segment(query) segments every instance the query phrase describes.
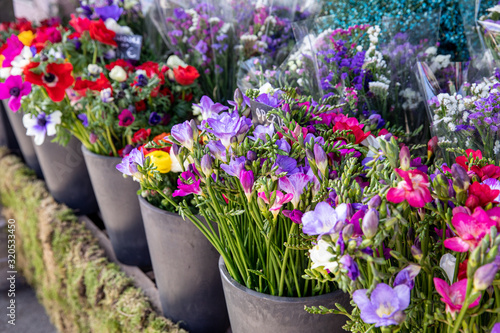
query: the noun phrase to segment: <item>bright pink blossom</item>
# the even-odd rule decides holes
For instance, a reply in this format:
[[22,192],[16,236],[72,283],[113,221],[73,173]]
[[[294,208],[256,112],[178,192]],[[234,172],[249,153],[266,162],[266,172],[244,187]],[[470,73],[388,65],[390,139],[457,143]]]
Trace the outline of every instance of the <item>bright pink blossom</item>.
[[[437,292],[442,296],[441,301],[446,304],[446,311],[454,317],[456,313],[460,311],[464,303],[466,295],[467,285],[468,279],[464,279],[459,281],[455,283],[450,286],[443,280],[439,278],[434,278],[434,282]],[[469,308],[472,308],[478,305],[481,297],[480,295],[473,303],[469,305]]]
[[487,233],[488,235],[491,227],[496,225],[496,221],[490,218],[486,212],[482,208],[477,207],[472,215],[470,215],[463,213],[458,213],[453,216],[452,220],[452,224],[456,232],[457,237],[449,238],[444,241],[444,246],[453,251],[460,252],[464,252],[475,249]]
[[202,195],[203,193],[200,187],[201,180],[196,180],[196,176],[190,171],[184,171],[181,175],[177,181],[178,186],[177,190],[173,192],[172,197],[182,196],[186,196],[192,194]]
[[491,189],[487,184],[482,184],[478,182],[474,182],[469,186],[468,191],[468,197],[465,204],[468,208],[472,210],[478,206],[483,207],[492,202],[496,200],[497,196],[500,194],[500,190],[495,189]]
[[395,170],[403,180],[399,182],[397,187],[389,190],[387,194],[387,200],[394,203],[399,203],[406,200],[410,206],[418,208],[424,207],[426,203],[432,202],[432,197],[430,193],[428,176],[423,172],[416,170],[405,171],[400,169],[395,169]]
[[6,45],[7,43],[7,47],[2,51],[2,54],[5,58],[2,63],[2,67],[12,67],[11,63],[14,59],[15,57],[19,55],[24,47],[24,44],[20,41],[16,35],[10,35],[12,36],[7,39]]
[[[276,193],[276,197],[270,209],[269,210],[275,215],[277,214],[283,205],[291,201],[294,195],[290,193],[285,195],[284,193],[278,190],[279,191],[275,191]],[[270,199],[267,198],[265,192],[258,192],[258,197],[262,198],[266,204],[270,204]],[[272,197],[274,192],[271,192],[270,195]]]
[[8,104],[9,108],[15,113],[21,106],[21,97],[28,95],[31,91],[31,83],[23,81],[21,76],[15,76],[13,75],[8,77],[4,83],[0,83],[0,99],[9,99]]

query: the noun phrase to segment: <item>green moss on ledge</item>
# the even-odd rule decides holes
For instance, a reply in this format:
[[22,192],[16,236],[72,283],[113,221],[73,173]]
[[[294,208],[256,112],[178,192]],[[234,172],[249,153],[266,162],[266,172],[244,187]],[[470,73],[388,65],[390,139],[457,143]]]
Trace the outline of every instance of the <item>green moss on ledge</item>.
[[108,260],[92,234],[83,224],[79,223],[70,209],[55,202],[46,190],[44,182],[36,179],[33,172],[24,165],[17,156],[9,155],[5,148],[0,147],[0,198],[4,209],[3,213],[7,219],[12,218],[16,220],[16,231],[17,267],[36,291],[40,301],[45,307],[52,321],[60,332],[185,332],[172,322],[156,314],[147,299],[138,288],[133,285],[132,280],[113,263]]

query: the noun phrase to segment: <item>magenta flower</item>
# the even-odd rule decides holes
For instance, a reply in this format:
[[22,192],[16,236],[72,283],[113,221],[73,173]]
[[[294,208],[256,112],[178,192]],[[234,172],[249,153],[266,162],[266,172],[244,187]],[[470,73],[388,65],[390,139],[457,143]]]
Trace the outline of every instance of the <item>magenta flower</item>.
[[295,209],[293,210],[284,210],[282,211],[283,215],[284,215],[292,220],[292,222],[296,223],[297,224],[302,224],[302,218],[304,214],[299,210]]
[[300,198],[303,192],[307,185],[312,179],[312,178],[305,174],[301,173],[295,173],[287,177],[283,177],[279,179],[279,188],[284,191],[288,193],[293,195],[292,203],[295,209],[297,209],[300,202]]
[[[276,197],[270,209],[269,209],[273,214],[275,217],[279,212],[279,211],[283,205],[291,201],[294,195],[290,194],[283,194],[281,191],[277,190],[279,191],[275,191],[276,195]],[[266,204],[270,204],[270,198],[268,199],[265,192],[258,192],[258,197],[262,198]],[[270,194],[271,198],[275,192],[271,192]]]
[[361,311],[361,319],[366,323],[371,324],[375,324],[375,327],[398,325],[404,321],[405,317],[404,310],[410,305],[410,288],[403,284],[392,288],[388,285],[380,282],[373,291],[370,298],[366,295],[368,290],[364,289],[356,290],[353,294],[353,300]]
[[458,213],[453,216],[452,220],[452,224],[456,232],[457,237],[448,238],[444,242],[445,247],[453,251],[460,252],[464,252],[475,249],[487,233],[488,235],[491,227],[496,225],[495,221],[491,219],[488,215],[482,208],[478,207],[471,216],[465,213]]
[[135,120],[135,118],[131,111],[127,110],[129,109],[124,109],[118,116],[119,122],[119,126],[126,127],[131,125]]
[[29,94],[32,88],[31,83],[23,81],[21,76],[9,76],[4,83],[0,83],[0,99],[9,99],[8,105],[12,111],[16,112],[20,108],[21,104],[21,98]]
[[[441,301],[446,304],[446,311],[451,314],[454,319],[456,312],[460,311],[464,303],[466,295],[468,279],[463,279],[455,283],[450,286],[443,280],[439,278],[433,278],[435,286],[437,292],[442,296]],[[481,297],[480,295],[473,303],[469,305],[469,308],[472,308],[478,305]]]
[[197,180],[194,174],[190,171],[184,171],[181,175],[177,181],[178,186],[178,190],[174,191],[172,195],[173,197],[180,196],[186,196],[192,194],[202,195],[203,193],[200,187],[201,180]]
[[389,190],[387,194],[387,200],[394,203],[399,203],[406,200],[410,206],[418,208],[424,207],[426,203],[432,202],[432,197],[429,190],[429,180],[427,175],[421,171],[415,170],[404,171],[396,168],[395,171],[404,179],[399,182],[397,187]]
[[252,170],[248,171],[247,171],[243,169],[240,173],[240,181],[247,199],[249,202],[251,201],[252,191],[254,183],[254,175]]
[[2,54],[5,58],[2,64],[2,68],[10,67],[12,66],[11,62],[13,61],[15,57],[19,55],[24,47],[24,44],[20,41],[16,35],[11,35],[11,37],[7,39],[7,47],[3,50]]

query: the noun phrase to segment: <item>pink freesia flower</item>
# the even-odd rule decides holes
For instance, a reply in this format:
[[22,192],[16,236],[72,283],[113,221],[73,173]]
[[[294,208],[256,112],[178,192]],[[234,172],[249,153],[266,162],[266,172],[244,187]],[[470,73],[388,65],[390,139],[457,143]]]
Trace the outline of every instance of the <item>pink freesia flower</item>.
[[178,186],[177,190],[173,192],[172,197],[181,196],[186,196],[192,194],[202,195],[203,193],[200,187],[201,180],[196,180],[196,176],[190,171],[184,171],[181,175],[177,181]]
[[460,252],[464,252],[475,249],[487,233],[488,235],[491,227],[496,225],[496,221],[491,219],[488,215],[482,208],[477,207],[472,215],[470,215],[463,213],[458,213],[453,216],[452,220],[452,224],[456,231],[457,237],[449,238],[444,241],[444,246],[453,251]]
[[410,206],[418,208],[424,207],[426,203],[432,202],[432,197],[429,190],[429,180],[426,174],[417,170],[412,170],[406,171],[399,169],[394,170],[404,179],[399,182],[397,187],[389,190],[387,194],[387,200],[394,203],[399,203],[406,200]]
[[[289,193],[285,195],[283,192],[279,191],[275,191],[276,193],[276,197],[270,209],[269,209],[273,214],[275,217],[279,212],[279,211],[283,205],[291,201],[293,197],[293,194]],[[266,204],[270,204],[269,200],[266,196],[266,192],[258,192],[258,197],[262,198]],[[270,195],[272,197],[274,192],[271,192]]]
[[12,66],[11,62],[13,61],[15,57],[19,55],[24,47],[24,44],[20,41],[16,35],[12,35],[11,37],[7,39],[7,47],[3,50],[2,54],[5,58],[2,64],[2,68],[10,67]]
[[9,99],[8,105],[12,111],[16,112],[20,108],[21,104],[20,102],[22,97],[28,95],[31,91],[31,83],[23,81],[21,76],[9,76],[4,83],[0,83],[0,99]]
[[[456,312],[460,311],[462,307],[465,300],[467,287],[467,283],[468,279],[464,279],[459,281],[455,283],[450,286],[443,280],[439,278],[433,278],[437,293],[438,292],[442,297],[440,300],[446,304],[446,311],[451,314],[454,319]],[[481,297],[480,295],[474,302],[469,305],[469,308],[472,308],[478,305]]]

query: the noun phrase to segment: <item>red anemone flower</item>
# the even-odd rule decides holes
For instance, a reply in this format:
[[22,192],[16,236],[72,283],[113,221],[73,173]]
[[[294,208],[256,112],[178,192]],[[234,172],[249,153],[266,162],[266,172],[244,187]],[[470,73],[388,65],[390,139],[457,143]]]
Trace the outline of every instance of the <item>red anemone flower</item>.
[[72,74],[73,67],[71,63],[64,63],[60,64],[54,63],[49,63],[46,67],[45,73],[41,72],[38,74],[30,70],[38,67],[40,63],[32,62],[25,67],[24,70],[25,80],[36,85],[43,86],[46,90],[50,98],[55,102],[59,102],[63,100],[66,94],[66,89],[73,85],[74,81]]

